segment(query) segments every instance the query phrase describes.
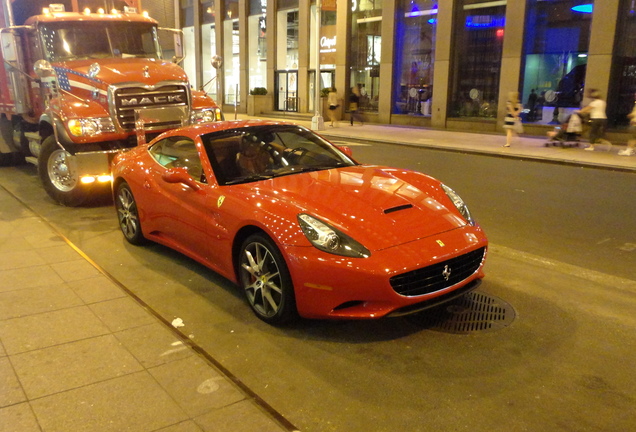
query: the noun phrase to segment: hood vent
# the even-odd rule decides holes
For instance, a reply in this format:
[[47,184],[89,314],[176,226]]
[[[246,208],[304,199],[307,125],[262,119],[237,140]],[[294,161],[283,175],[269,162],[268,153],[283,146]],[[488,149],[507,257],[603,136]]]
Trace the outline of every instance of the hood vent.
[[391,208],[385,209],[384,212],[386,214],[392,213],[398,211],[405,210],[413,207],[413,205],[411,204],[404,204],[406,205],[402,205]]

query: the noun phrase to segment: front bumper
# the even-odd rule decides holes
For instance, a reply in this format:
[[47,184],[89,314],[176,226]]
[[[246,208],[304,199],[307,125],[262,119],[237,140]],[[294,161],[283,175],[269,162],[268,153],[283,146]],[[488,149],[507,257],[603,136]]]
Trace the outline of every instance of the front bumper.
[[[300,315],[307,318],[326,318],[367,319],[408,314],[448,301],[477,287],[480,279],[484,277],[483,270],[487,249],[487,240],[480,228],[467,226],[438,235],[379,251],[374,251],[369,258],[351,258],[327,254],[312,247],[284,247],[295,289],[297,309]],[[397,293],[391,283],[391,278],[421,269],[441,264],[468,253],[482,249],[484,253],[476,268],[460,280],[452,280],[452,284],[420,295],[404,295]]]

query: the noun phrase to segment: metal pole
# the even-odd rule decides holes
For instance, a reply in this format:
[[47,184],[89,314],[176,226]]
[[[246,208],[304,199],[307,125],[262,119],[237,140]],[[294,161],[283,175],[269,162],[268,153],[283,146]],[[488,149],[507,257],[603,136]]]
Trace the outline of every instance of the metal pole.
[[322,103],[320,87],[320,41],[321,19],[321,0],[316,0],[315,46],[316,63],[315,82],[314,88],[315,92],[315,103],[314,101],[315,114],[312,120],[312,130],[324,130],[324,121],[321,114],[322,110],[321,101]]

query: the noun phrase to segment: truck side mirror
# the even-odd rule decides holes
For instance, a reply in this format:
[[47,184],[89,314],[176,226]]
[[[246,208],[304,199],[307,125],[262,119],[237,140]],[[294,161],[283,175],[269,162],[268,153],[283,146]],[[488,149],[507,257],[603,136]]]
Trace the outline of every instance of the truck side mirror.
[[37,61],[36,61],[33,67],[35,74],[41,79],[54,77],[54,69],[48,61],[42,59]]

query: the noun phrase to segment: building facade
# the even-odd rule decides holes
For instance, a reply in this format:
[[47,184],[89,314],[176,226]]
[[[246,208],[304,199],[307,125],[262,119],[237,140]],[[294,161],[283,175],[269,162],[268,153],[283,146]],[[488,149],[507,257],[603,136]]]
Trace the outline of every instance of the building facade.
[[[181,0],[168,14],[165,10],[159,13],[175,22],[161,23],[182,28],[185,34],[187,58],[183,66],[195,87],[205,86],[207,93],[223,104],[226,112],[246,112],[250,90],[261,86],[268,90],[268,111],[311,113],[316,109],[316,70],[321,89],[335,86],[341,102],[343,119],[347,117],[347,100],[354,85],[361,91],[360,108],[369,122],[479,131],[501,130],[508,93],[517,91],[525,108],[523,116],[527,132],[541,134],[585,103],[585,89],[598,89],[606,99],[610,132],[625,132],[628,124],[626,116],[633,108],[636,91],[636,0],[319,0],[320,14],[314,0]],[[156,17],[154,11],[165,7],[165,0],[142,0],[142,7]],[[210,59],[217,55],[225,60],[218,70],[211,66]]]

